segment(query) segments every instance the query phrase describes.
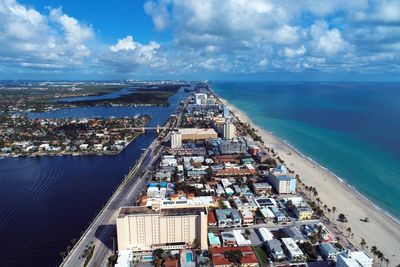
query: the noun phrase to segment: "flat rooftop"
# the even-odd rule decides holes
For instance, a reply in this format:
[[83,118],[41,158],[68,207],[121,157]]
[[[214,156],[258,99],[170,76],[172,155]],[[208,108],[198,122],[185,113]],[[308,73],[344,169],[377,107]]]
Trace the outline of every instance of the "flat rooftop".
[[163,209],[159,210],[161,211],[152,210],[152,209],[148,207],[135,206],[132,206],[128,207],[122,207],[119,212],[118,217],[118,218],[122,218],[128,215],[137,215],[144,214],[142,215],[151,214],[158,214],[162,216],[172,216],[193,215],[197,215],[201,213],[202,212],[206,213],[206,209],[197,207],[195,208],[181,208]]

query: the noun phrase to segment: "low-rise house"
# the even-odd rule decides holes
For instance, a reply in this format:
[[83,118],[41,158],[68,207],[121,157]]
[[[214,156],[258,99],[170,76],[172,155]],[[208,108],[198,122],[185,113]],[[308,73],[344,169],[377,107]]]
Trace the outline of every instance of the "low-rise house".
[[245,157],[247,158],[242,158],[241,160],[242,164],[253,164],[254,162],[254,160],[250,157]]
[[247,199],[245,200],[249,200],[247,202],[243,202],[241,198],[236,197],[232,199],[235,206],[238,210],[239,211],[246,210],[244,209],[254,212],[256,211],[258,207],[254,202],[252,198]]
[[288,258],[290,262],[301,262],[306,260],[306,258],[304,254],[293,239],[291,238],[283,238],[281,239],[285,250],[287,254]]
[[362,251],[352,251],[354,252],[349,251],[351,252],[346,252],[338,253],[337,255],[337,259],[336,266],[339,267],[355,267],[353,266],[362,267],[372,267],[373,261],[373,260],[366,252]]
[[163,180],[170,181],[172,176],[172,173],[169,171],[158,171],[157,173],[156,171],[155,178],[157,180]]
[[260,227],[262,228],[258,228],[257,231],[259,236],[263,243],[264,242],[270,241],[274,239],[274,235],[266,228],[264,227]]
[[282,222],[286,220],[286,214],[280,209],[276,207],[270,207],[271,211],[274,213],[276,221],[278,222]]
[[338,253],[338,252],[331,243],[320,243],[319,247],[322,257],[326,260],[332,260],[336,261],[336,257]]
[[304,203],[299,206],[295,206],[293,207],[293,211],[296,216],[298,220],[308,220],[312,219],[314,212],[309,206]]
[[224,246],[235,246],[237,245],[235,236],[234,235],[232,231],[224,231],[226,232],[221,232],[221,237],[223,245]]
[[242,220],[237,210],[235,209],[227,208],[229,209],[216,209],[215,211],[217,219],[218,225],[220,227],[239,226],[242,224]]
[[259,265],[257,257],[254,252],[252,248],[249,246],[244,246],[242,247],[229,247],[211,248],[212,262],[214,266],[215,267],[225,267],[232,266],[233,263],[225,256],[227,251],[234,251],[238,250],[241,252],[242,256],[240,261],[240,265],[242,266],[251,267],[258,267]]
[[270,169],[270,172],[274,175],[285,175],[287,174],[287,170],[286,166],[282,165],[279,166],[275,168]]
[[276,200],[272,198],[258,197],[253,199],[255,200],[254,201],[259,208],[262,209],[260,208],[276,207],[277,205],[277,204]]
[[262,163],[269,159],[270,157],[265,151],[261,151],[256,154],[256,158],[257,162]]
[[285,258],[285,255],[283,250],[282,245],[280,241],[276,239],[274,239],[266,241],[266,245],[265,245],[271,257],[275,260],[281,260]]
[[101,144],[94,144],[93,147],[95,151],[102,151],[103,149],[103,145]]
[[221,246],[221,242],[218,236],[213,233],[208,233],[208,239],[210,248],[211,247],[217,247]]
[[251,193],[249,188],[245,185],[240,186],[235,184],[236,185],[233,185],[234,190],[236,195],[241,195],[239,196],[248,195],[252,195],[252,193]]
[[272,186],[268,183],[253,183],[253,187],[254,193],[258,195],[259,196],[267,196],[271,195],[272,191]]
[[79,149],[82,150],[88,150],[89,146],[89,144],[81,144],[80,146],[79,144]]
[[178,163],[177,162],[177,158],[176,160],[175,156],[171,155],[164,155],[160,164],[160,167],[167,167],[169,166],[176,167]]
[[286,227],[282,229],[283,231],[286,235],[287,236],[291,238],[297,243],[303,243],[305,240],[301,232],[298,228],[294,227]]
[[269,209],[271,208],[261,208],[260,211],[261,214],[266,224],[267,223],[271,221],[275,220],[275,216],[273,212]]
[[245,237],[242,230],[235,230],[231,231],[233,232],[236,242],[238,246],[250,246],[252,244],[250,240],[249,239]]
[[211,226],[217,226],[217,221],[215,216],[215,212],[212,210],[210,210],[208,214],[208,225]]
[[251,211],[247,209],[244,209],[240,211],[240,216],[241,214],[243,224],[246,225],[252,225],[254,222],[254,215],[252,211],[251,213]]
[[165,259],[164,266],[167,267],[179,267],[179,260],[177,259],[172,258],[168,257]]

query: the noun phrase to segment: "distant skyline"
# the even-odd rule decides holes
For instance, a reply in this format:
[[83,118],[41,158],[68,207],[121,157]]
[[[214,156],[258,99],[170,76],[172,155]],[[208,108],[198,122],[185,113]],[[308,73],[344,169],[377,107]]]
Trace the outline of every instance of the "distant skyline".
[[369,1],[361,0],[312,1],[266,0],[204,0],[200,1],[178,0],[135,1],[127,0],[111,1],[23,0],[0,0],[0,80],[25,79],[52,80],[155,79],[261,80],[362,81],[400,81],[400,0]]

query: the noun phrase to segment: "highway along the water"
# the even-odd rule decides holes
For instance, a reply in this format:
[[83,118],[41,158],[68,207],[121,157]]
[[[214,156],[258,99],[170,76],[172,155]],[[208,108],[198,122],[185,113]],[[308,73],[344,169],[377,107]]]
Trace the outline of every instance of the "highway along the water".
[[[72,156],[29,158],[8,158],[0,159],[0,266],[55,266],[61,263],[60,251],[66,251],[73,238],[78,239],[81,233],[85,230],[97,213],[107,201],[132,166],[156,136],[153,130],[141,135],[124,149],[120,154],[113,156],[94,156],[90,157]],[[158,124],[162,125],[176,109],[180,100],[184,99],[187,94],[182,91],[170,98],[170,107],[155,107],[139,108],[136,113],[145,111],[154,117],[149,125],[154,126]],[[105,116],[124,116],[120,107],[116,107],[114,114],[111,108],[95,108],[93,113],[90,108],[85,110],[85,114],[74,110],[66,113],[58,113],[34,114],[35,117],[45,116],[50,117],[54,115],[67,117],[72,114],[76,117]],[[135,114],[133,106],[125,116]],[[99,109],[104,113],[98,114]]]

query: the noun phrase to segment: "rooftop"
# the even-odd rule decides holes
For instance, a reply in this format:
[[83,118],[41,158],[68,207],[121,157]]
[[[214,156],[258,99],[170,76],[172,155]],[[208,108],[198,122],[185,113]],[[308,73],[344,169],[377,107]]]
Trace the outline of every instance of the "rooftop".
[[201,213],[201,212],[205,212],[205,208],[178,208],[164,209],[160,211],[152,210],[151,208],[138,206],[133,206],[129,207],[121,207],[119,213],[118,218],[122,218],[129,215],[151,214],[159,214],[162,216],[173,216],[192,215],[197,215]]
[[257,258],[252,249],[250,246],[244,246],[240,247],[221,247],[211,248],[212,259],[213,263],[215,266],[222,265],[228,265],[232,263],[223,255],[227,251],[234,251],[238,250],[241,251],[243,256],[241,260],[241,264],[257,264],[258,262]]

